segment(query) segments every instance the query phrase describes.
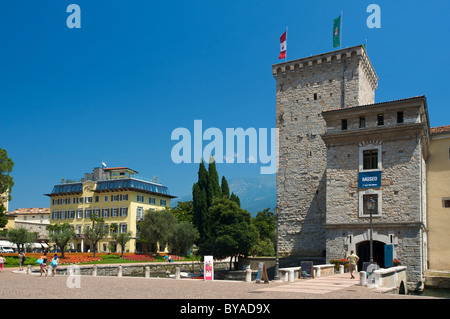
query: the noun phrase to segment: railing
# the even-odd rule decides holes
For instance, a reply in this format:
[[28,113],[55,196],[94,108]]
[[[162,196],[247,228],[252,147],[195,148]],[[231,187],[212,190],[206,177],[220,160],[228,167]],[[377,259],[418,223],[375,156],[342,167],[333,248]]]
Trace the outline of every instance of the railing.
[[61,179],[61,181],[60,185],[71,184],[79,183],[83,183],[87,181],[106,181],[122,179],[129,179],[131,178],[143,181],[150,182],[158,186],[162,186],[164,185],[159,182],[161,181],[156,181],[153,179],[136,175],[127,176],[121,175],[120,176],[108,177],[89,178],[67,179]]

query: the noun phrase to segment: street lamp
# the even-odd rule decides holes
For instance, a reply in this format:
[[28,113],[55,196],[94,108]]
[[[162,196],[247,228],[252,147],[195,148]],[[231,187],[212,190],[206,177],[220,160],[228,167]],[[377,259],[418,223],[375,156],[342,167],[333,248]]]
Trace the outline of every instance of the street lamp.
[[276,254],[275,273],[274,280],[280,281],[279,269],[279,265],[278,248],[279,244],[278,237],[278,217],[281,210],[277,205],[274,209],[274,211],[276,219]]
[[369,211],[370,217],[370,259],[370,263],[373,263],[373,236],[372,217],[373,211],[374,211],[376,206],[376,202],[371,195],[367,203],[367,207]]

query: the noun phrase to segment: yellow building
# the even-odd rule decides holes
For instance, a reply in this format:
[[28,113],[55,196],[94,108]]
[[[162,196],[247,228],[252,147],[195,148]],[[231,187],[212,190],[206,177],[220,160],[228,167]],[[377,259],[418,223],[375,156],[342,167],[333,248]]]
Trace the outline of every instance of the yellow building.
[[450,250],[449,246],[450,238],[450,125],[431,128],[431,141],[430,154],[427,166],[427,187],[428,197],[427,201],[428,209],[429,233],[429,269],[438,270],[450,270]]
[[84,237],[84,229],[92,226],[91,215],[102,217],[109,234],[98,243],[97,251],[102,252],[113,251],[119,251],[120,247],[113,240],[109,229],[112,224],[116,224],[119,232],[131,232],[133,236],[124,249],[129,252],[142,251],[142,247],[137,237],[137,222],[142,219],[146,210],[160,210],[171,206],[170,200],[176,197],[169,194],[168,188],[158,183],[147,181],[137,176],[137,171],[125,167],[105,168],[94,168],[94,173],[86,173],[84,178],[78,181],[70,180],[63,180],[61,184],[54,186],[52,192],[46,195],[51,198],[50,214],[50,224],[67,223],[75,230],[76,236],[69,248],[82,252],[93,251],[91,244]]
[[4,193],[6,194],[0,194],[0,204],[3,203],[4,208],[5,206],[5,210],[4,212],[8,220],[8,221],[4,228],[0,228],[0,230],[9,229],[13,229],[15,226],[14,221],[15,223],[15,215],[9,214],[8,213],[9,202],[8,199],[8,193]]

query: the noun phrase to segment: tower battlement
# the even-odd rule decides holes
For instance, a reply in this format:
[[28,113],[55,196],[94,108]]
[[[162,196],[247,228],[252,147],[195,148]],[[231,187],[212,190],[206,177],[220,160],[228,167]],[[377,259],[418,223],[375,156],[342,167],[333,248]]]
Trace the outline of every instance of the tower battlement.
[[326,53],[294,60],[272,65],[272,73],[275,79],[281,77],[285,77],[289,74],[301,73],[324,67],[331,67],[335,64],[339,65],[343,63],[344,59],[348,64],[352,59],[356,59],[361,65],[372,87],[372,90],[376,90],[378,83],[378,77],[369,59],[366,51],[362,45],[352,47],[333,51]]

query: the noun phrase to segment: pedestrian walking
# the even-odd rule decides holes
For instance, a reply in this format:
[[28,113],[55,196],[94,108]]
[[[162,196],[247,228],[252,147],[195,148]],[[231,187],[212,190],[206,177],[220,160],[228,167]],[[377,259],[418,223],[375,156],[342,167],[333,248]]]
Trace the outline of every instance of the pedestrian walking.
[[42,259],[42,263],[40,265],[40,275],[41,277],[44,272],[46,277],[47,276],[47,272],[46,268],[47,264],[47,254],[48,253],[44,252],[44,255],[40,256],[40,259]]
[[4,255],[0,255],[0,268],[1,272],[4,272],[4,264],[6,260],[3,256]]
[[351,279],[354,279],[353,273],[356,269],[357,263],[359,261],[359,257],[355,254],[353,250],[352,250],[350,254],[347,258],[347,259],[349,262],[349,267],[350,271]]
[[20,252],[19,255],[19,268],[20,266],[19,270],[22,271],[23,271],[24,267],[24,262],[25,264],[26,257],[24,252]]
[[56,272],[57,267],[59,262],[59,258],[58,258],[57,254],[55,254],[50,264],[52,267],[52,276],[54,276]]

